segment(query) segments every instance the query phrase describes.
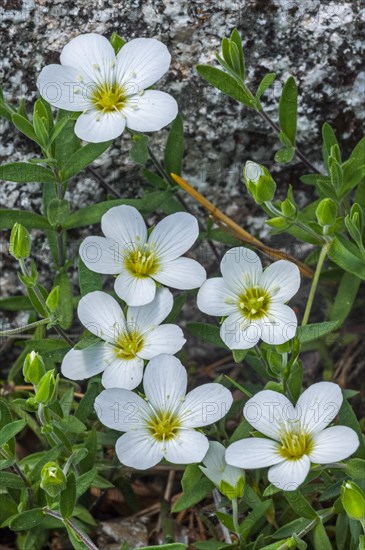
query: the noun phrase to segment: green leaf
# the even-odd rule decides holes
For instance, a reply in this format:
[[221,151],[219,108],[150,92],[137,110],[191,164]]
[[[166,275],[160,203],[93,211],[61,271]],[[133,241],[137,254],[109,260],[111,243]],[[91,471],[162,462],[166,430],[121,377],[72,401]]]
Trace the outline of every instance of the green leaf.
[[197,68],[198,73],[213,86],[225,94],[242,103],[251,108],[255,108],[255,101],[254,97],[248,89],[239,84],[234,78],[223,71],[214,67],[207,65],[198,65]]
[[293,147],[286,147],[279,149],[275,154],[275,160],[277,163],[281,163],[283,164],[288,163],[293,159],[295,152],[295,148]]
[[288,388],[293,399],[295,402],[298,399],[301,391],[303,374],[303,367],[301,362],[296,362],[291,368],[287,383]]
[[317,548],[323,550],[332,550],[332,545],[329,539],[325,529],[322,523],[320,521],[315,527],[313,533],[313,538],[314,548]]
[[261,109],[260,99],[265,92],[272,84],[275,80],[276,78],[276,74],[277,73],[273,72],[265,75],[261,81],[257,89],[255,97],[258,108]]
[[148,144],[149,140],[148,136],[141,134],[133,136],[133,144],[130,151],[130,156],[133,161],[137,164],[143,165],[146,164],[149,155],[148,150]]
[[165,190],[168,188],[168,183],[163,179],[159,176],[153,172],[147,169],[143,169],[142,173],[145,179],[154,187],[158,189]]
[[334,144],[338,146],[338,142],[334,131],[332,127],[326,121],[322,127],[322,132],[323,144],[322,149],[323,159],[326,166],[328,169],[328,160],[331,153],[331,149]]
[[7,298],[0,298],[0,309],[8,311],[19,311],[32,309],[32,306],[27,296],[14,296]]
[[100,381],[93,379],[89,381],[87,389],[76,410],[75,415],[81,422],[85,423],[89,417],[94,411],[94,402],[96,397],[100,391]]
[[158,546],[139,547],[138,546],[139,550],[154,550],[152,549],[158,550],[156,549],[163,550],[185,550],[187,547],[187,545],[182,543],[167,543],[169,544],[157,545]]
[[297,88],[294,77],[290,76],[283,87],[279,104],[279,122],[281,130],[286,134],[293,146],[295,146],[296,131],[297,123]]
[[55,139],[54,144],[54,155],[60,166],[66,166],[72,156],[80,147],[80,141],[74,131],[75,121],[72,117],[70,120],[70,112],[61,110],[58,110],[56,128],[60,122],[61,125],[66,117],[67,121]]
[[67,485],[65,489],[61,492],[59,505],[61,514],[64,519],[66,519],[70,517],[74,509],[76,501],[76,479],[74,473],[71,472],[67,478]]
[[199,464],[188,464],[185,468],[185,470],[181,481],[181,485],[183,489],[184,493],[188,493],[197,483],[202,476],[202,473],[198,465]]
[[126,41],[119,35],[115,32],[113,32],[110,39],[110,42],[114,49],[116,55],[117,54],[120,53],[119,52],[126,43]]
[[41,524],[45,518],[45,514],[41,508],[33,508],[35,509],[25,511],[21,513],[10,522],[9,527],[14,531],[18,531],[29,530]]
[[275,539],[280,539],[288,537],[292,537],[293,533],[298,533],[302,530],[306,528],[313,520],[308,519],[303,517],[301,517],[290,522],[286,523],[275,532],[272,536]]
[[16,113],[11,116],[11,119],[13,123],[19,131],[25,135],[30,139],[40,145],[39,143],[32,124],[24,117],[20,114]]
[[47,183],[56,182],[55,177],[51,171],[39,165],[25,162],[15,162],[0,166],[0,179],[7,181],[22,183],[33,182]]
[[47,219],[40,215],[33,212],[29,212],[24,210],[20,210],[14,209],[12,210],[2,209],[0,219],[0,229],[12,229],[13,225],[17,222],[19,223],[28,229],[50,229],[51,227]]
[[329,249],[329,258],[347,272],[349,272],[363,280],[365,280],[365,269],[363,260],[353,252],[357,250],[355,245],[340,235],[337,235],[331,242]]
[[364,153],[365,145],[365,135],[357,144],[353,150],[349,158],[343,165],[344,175],[344,179],[345,185],[351,184],[352,179],[354,178],[356,173],[365,163]]
[[190,489],[188,493],[184,493],[175,503],[172,509],[172,513],[176,513],[186,509],[198,503],[206,497],[214,488],[214,484],[204,476]]
[[201,340],[225,349],[227,349],[227,347],[221,339],[220,335],[220,331],[219,327],[205,323],[188,323],[186,326],[187,330],[196,337]]
[[174,298],[173,308],[165,320],[164,323],[173,323],[176,319],[180,313],[185,303],[187,298],[187,294],[182,294]]
[[87,430],[87,427],[75,416],[68,416],[59,420],[58,423],[59,426],[63,431],[77,434],[82,433]]
[[233,360],[234,358],[235,363],[241,363],[247,354],[249,350],[240,350],[234,349],[236,350],[232,350]]
[[316,323],[298,327],[297,331],[297,335],[301,344],[306,343],[317,340],[335,330],[339,325],[338,321],[328,321],[330,322]]
[[26,422],[23,420],[16,420],[18,421],[14,421],[7,425],[3,427],[0,431],[0,447],[7,443],[8,441],[16,435],[26,426]]
[[349,460],[348,459],[345,470],[346,474],[353,478],[354,479],[362,479],[364,475],[365,469],[365,460],[361,458],[353,458]]
[[165,168],[168,174],[174,173],[181,176],[181,169],[184,150],[184,138],[183,121],[182,117],[179,113],[171,125],[165,148],[164,159]]
[[79,477],[78,476],[77,482],[76,493],[77,499],[89,489],[92,485],[95,478],[97,474],[97,470],[98,469],[94,468]]
[[331,308],[329,317],[330,321],[337,321],[341,325],[345,320],[351,311],[353,305],[361,282],[358,276],[345,272],[342,277],[334,302]]
[[89,270],[80,257],[78,261],[78,275],[81,297],[87,294],[90,292],[98,290],[102,290],[102,283],[100,274]]
[[23,479],[17,475],[15,474],[3,471],[0,471],[0,488],[21,489],[19,490],[24,489],[25,485]]
[[101,217],[112,207],[125,204],[133,206],[143,213],[149,213],[159,208],[164,200],[168,199],[171,195],[170,191],[163,192],[157,191],[145,195],[145,197],[141,199],[119,199],[106,201],[83,208],[72,214],[71,215],[64,227],[67,228],[73,228],[82,227],[94,224],[100,223]]
[[364,440],[361,428],[354,412],[349,402],[345,398],[339,412],[339,416],[340,424],[347,426],[353,429],[357,433],[359,440],[360,444],[358,448],[355,453],[352,454],[353,458],[364,458],[365,449]]
[[256,506],[252,510],[239,526],[239,532],[241,536],[244,540],[249,536],[250,532],[259,520],[265,517],[265,516],[272,504],[272,502],[269,498],[268,500],[262,502]]
[[316,519],[319,517],[316,511],[312,507],[308,500],[303,496],[299,489],[294,491],[284,492],[284,495],[289,504],[292,509],[299,517],[303,517],[309,519]]
[[336,540],[337,550],[346,550],[348,547],[347,542],[349,527],[349,522],[347,514],[345,512],[341,512],[337,517],[336,526]]
[[62,181],[66,181],[73,177],[79,173],[85,168],[89,165],[97,158],[108,149],[112,142],[111,140],[106,142],[98,143],[90,143],[78,149],[71,157],[71,158],[64,162],[63,167],[60,174]]
[[239,64],[239,68],[238,73],[239,75],[242,79],[244,82],[245,76],[245,70],[244,55],[242,43],[240,35],[237,29],[238,28],[234,28],[231,34],[230,39],[236,46],[237,48],[239,59],[238,58]]

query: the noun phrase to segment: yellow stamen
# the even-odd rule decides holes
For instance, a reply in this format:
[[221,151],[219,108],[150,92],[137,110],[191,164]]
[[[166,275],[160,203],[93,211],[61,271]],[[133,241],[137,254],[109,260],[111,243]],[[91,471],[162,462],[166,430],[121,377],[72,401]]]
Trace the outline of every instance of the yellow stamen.
[[121,111],[124,107],[126,103],[126,95],[123,89],[120,85],[116,83],[111,85],[107,83],[103,85],[98,86],[94,92],[92,93],[91,100],[97,110],[104,112],[108,112]]
[[169,440],[175,438],[177,435],[181,425],[179,419],[170,412],[165,412],[157,413],[155,417],[151,418],[148,423],[148,430],[157,441],[161,442]]
[[139,351],[141,350],[144,344],[143,337],[139,333],[135,332],[130,332],[126,331],[119,336],[116,346],[116,353],[119,358],[126,360],[134,359]]
[[245,293],[239,297],[238,305],[245,317],[251,320],[259,319],[267,315],[269,309],[270,301],[270,295],[263,289],[256,285],[247,289]]
[[139,247],[132,251],[125,259],[125,266],[128,271],[134,276],[143,278],[148,277],[156,273],[159,267],[159,263],[154,249],[147,244]]
[[301,430],[294,430],[290,431],[283,431],[280,438],[281,440],[281,446],[279,451],[281,455],[285,458],[294,460],[299,459],[305,454],[309,454],[313,448],[313,444],[310,436]]

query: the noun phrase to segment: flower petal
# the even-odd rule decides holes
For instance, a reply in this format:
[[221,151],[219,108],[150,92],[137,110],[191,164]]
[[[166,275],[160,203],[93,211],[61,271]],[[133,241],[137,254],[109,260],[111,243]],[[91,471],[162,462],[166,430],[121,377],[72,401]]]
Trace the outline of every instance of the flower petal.
[[255,346],[259,340],[262,332],[262,321],[249,321],[245,319],[240,311],[230,314],[223,323],[220,330],[220,336],[224,343],[231,349],[249,349]]
[[68,352],[63,359],[61,367],[61,371],[64,376],[72,380],[81,380],[89,378],[103,371],[108,361],[112,357],[113,351],[112,347],[102,342],[101,342],[81,350],[77,350],[73,349]]
[[108,39],[103,36],[96,33],[86,33],[78,36],[71,40],[63,49],[60,58],[61,64],[67,66],[76,68],[79,72],[81,70],[87,73],[90,79],[97,83],[113,82],[114,67],[116,59],[114,50]]
[[181,257],[174,260],[169,261],[161,265],[159,271],[153,275],[154,279],[164,285],[181,290],[188,290],[198,288],[201,286],[206,279],[206,273],[204,268],[196,261],[192,259],[184,257]]
[[105,369],[102,378],[102,383],[105,388],[123,388],[129,390],[136,388],[142,382],[144,361],[138,357],[128,360],[123,360],[116,357]]
[[155,410],[174,410],[180,404],[181,400],[185,397],[187,385],[187,375],[186,370],[181,363],[179,359],[171,355],[165,354],[161,354],[150,361],[146,366],[143,383],[146,396],[149,402]]
[[126,43],[117,55],[117,68],[118,80],[125,85],[127,93],[137,93],[149,87],[162,77],[168,69],[171,61],[171,56],[166,46],[158,40],[146,38],[137,38]]
[[161,446],[154,438],[149,435],[147,430],[137,430],[135,431],[130,431],[122,435],[116,442],[116,453],[121,463],[132,468],[144,470],[152,467],[159,463],[163,457]]
[[142,306],[150,303],[154,299],[156,291],[156,284],[152,278],[148,277],[143,278],[141,277],[136,277],[129,273],[126,269],[122,268],[119,275],[115,280],[114,287],[115,291],[120,298],[126,302],[128,306]]
[[165,324],[157,327],[144,335],[144,344],[142,349],[138,352],[138,356],[148,360],[160,354],[169,354],[173,355],[181,350],[186,341],[181,328],[173,324]]
[[174,120],[178,113],[178,107],[175,99],[170,95],[162,91],[148,90],[141,95],[134,95],[129,98],[122,112],[126,119],[126,126],[132,130],[142,132],[146,132],[157,131],[164,127]]
[[[88,88],[89,78],[85,73],[74,68],[55,64],[51,64],[43,68],[37,79],[37,87],[42,97],[49,103],[57,108],[69,111],[83,111],[90,107],[90,101],[88,95]],[[80,75],[84,81],[84,83],[79,82]]]
[[203,312],[215,316],[222,316],[229,315],[237,310],[237,303],[238,297],[227,286],[222,277],[218,277],[216,278],[212,278],[204,282],[198,292],[197,301],[198,308]]
[[282,456],[278,453],[279,445],[277,442],[267,439],[256,437],[258,438],[249,438],[234,442],[226,450],[225,458],[227,463],[233,466],[246,469],[251,469],[261,468],[274,465],[284,460]]
[[156,248],[156,253],[159,259],[163,262],[167,262],[175,259],[179,257],[190,249],[197,239],[199,234],[199,229],[197,219],[189,213],[181,212],[177,212],[166,217],[160,221],[152,231],[148,241],[151,246]]
[[268,476],[269,481],[275,486],[284,491],[295,491],[305,480],[310,468],[310,461],[307,455],[303,455],[300,459],[292,460],[285,460],[278,464],[273,466],[269,469]]
[[125,205],[121,205],[109,209],[101,218],[101,228],[105,236],[117,242],[120,247],[119,251],[121,256],[124,256],[124,253],[129,251],[134,250],[136,243],[143,245],[147,239],[147,232],[146,225],[143,218],[137,209],[131,206]]
[[342,404],[343,398],[341,388],[336,384],[329,382],[320,382],[310,386],[307,390],[305,390],[299,398],[296,407],[297,414],[300,419],[301,427],[309,434],[314,434],[323,430],[337,415]]
[[123,268],[123,259],[118,252],[118,248],[117,244],[114,240],[96,236],[89,236],[80,244],[79,254],[84,264],[92,271],[97,273],[114,275],[121,272]]
[[229,250],[223,257],[220,266],[221,272],[226,283],[232,290],[236,294],[240,294],[246,287],[256,285],[260,279],[262,272],[262,265],[260,259],[254,251],[244,247],[236,247]]
[[273,298],[276,301],[284,303],[291,299],[298,291],[300,286],[300,272],[297,266],[292,262],[284,260],[280,260],[275,262],[266,268],[262,276],[260,284]]
[[146,305],[137,307],[129,307],[127,314],[127,323],[130,330],[135,330],[142,333],[158,326],[168,316],[172,309],[173,305],[173,297],[170,291],[166,288],[160,287],[157,291],[153,301]]
[[165,448],[166,450],[164,456],[169,462],[177,464],[184,464],[199,463],[204,458],[209,446],[209,442],[206,436],[203,434],[194,430],[188,429],[180,431],[176,437],[165,442]]
[[274,303],[269,306],[269,313],[262,321],[262,333],[261,337],[264,342],[273,345],[279,345],[295,337],[297,326],[297,318],[295,313],[289,306],[278,303]]
[[138,429],[144,429],[146,422],[150,415],[150,408],[144,399],[132,391],[120,388],[112,388],[104,390],[96,397],[94,407],[97,415],[101,423],[105,426],[114,430],[127,432],[128,431]]
[[184,427],[195,428],[209,425],[219,420],[225,416],[231,407],[233,400],[231,392],[221,384],[215,383],[209,383],[199,386],[188,393],[184,401],[180,406],[179,415]]
[[125,129],[126,123],[125,117],[119,112],[108,112],[104,113],[95,109],[90,109],[79,116],[76,122],[74,130],[76,135],[83,140],[92,143],[100,143],[112,140],[121,135]]
[[125,329],[125,319],[124,314],[119,304],[113,297],[102,291],[95,291],[89,293],[82,297],[78,305],[78,316],[81,322],[91,333],[108,342],[115,344],[118,339],[118,335]]
[[355,431],[348,427],[344,426],[333,426],[315,434],[312,439],[313,449],[308,455],[312,463],[325,464],[340,461],[348,457],[355,452],[359,445],[359,440]]
[[291,426],[291,422],[295,421],[295,410],[291,402],[282,394],[278,392],[270,390],[264,390],[259,392],[250,399],[249,399],[244,407],[243,414],[246,419],[256,430],[265,435],[278,441],[280,441],[279,431]]

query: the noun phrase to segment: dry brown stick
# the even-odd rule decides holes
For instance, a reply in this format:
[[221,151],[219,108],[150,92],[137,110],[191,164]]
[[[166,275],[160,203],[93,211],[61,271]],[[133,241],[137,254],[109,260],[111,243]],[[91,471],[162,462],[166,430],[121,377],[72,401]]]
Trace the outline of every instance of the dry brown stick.
[[185,180],[179,176],[171,172],[172,179],[177,183],[205,208],[209,211],[213,218],[221,223],[224,230],[227,228],[231,229],[230,234],[233,234],[236,238],[254,246],[271,258],[289,260],[297,265],[304,277],[313,278],[313,271],[301,261],[282,251],[269,247],[253,236],[245,230],[220,210],[212,203],[202,195]]

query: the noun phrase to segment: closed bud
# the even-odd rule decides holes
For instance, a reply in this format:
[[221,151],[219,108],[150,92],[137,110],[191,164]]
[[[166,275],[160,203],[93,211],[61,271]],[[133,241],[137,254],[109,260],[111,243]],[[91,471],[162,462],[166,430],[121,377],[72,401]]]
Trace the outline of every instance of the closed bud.
[[330,198],[325,198],[320,201],[318,205],[315,213],[317,218],[318,223],[322,226],[331,226],[335,224],[337,216],[338,210],[336,203]]
[[241,498],[243,495],[245,483],[245,475],[242,469],[227,464],[225,458],[225,452],[226,450],[223,445],[215,441],[209,443],[209,448],[207,453],[202,461],[205,466],[200,466],[201,471],[214,483],[221,493],[231,500],[237,498]]
[[276,188],[276,184],[269,171],[263,166],[251,161],[245,163],[244,172],[244,177],[247,188],[257,204],[261,204],[272,200],[275,194]]
[[296,204],[292,202],[289,198],[286,198],[281,204],[281,211],[284,216],[288,218],[295,218],[297,214],[297,208]]
[[277,229],[284,230],[290,227],[291,222],[283,218],[279,217],[274,217],[274,218],[267,220],[266,219],[266,224]]
[[41,473],[41,481],[40,485],[43,490],[46,491],[49,496],[54,497],[58,495],[66,486],[66,477],[62,470],[56,462],[49,462],[43,466]]
[[342,504],[348,516],[352,519],[361,521],[365,521],[365,495],[361,488],[357,486],[354,482],[350,481],[345,481],[342,486],[341,491],[341,498]]
[[35,397],[38,403],[44,404],[48,404],[54,401],[56,396],[57,389],[58,377],[56,379],[54,370],[50,370],[45,374],[39,382],[36,392]]
[[23,366],[23,373],[25,381],[34,385],[37,385],[46,372],[43,360],[41,356],[37,352],[33,351],[26,356]]
[[57,309],[59,301],[60,295],[60,290],[59,286],[54,287],[46,299],[46,306],[48,310],[52,313],[54,313]]
[[29,233],[25,227],[18,223],[15,223],[12,229],[10,239],[9,250],[10,254],[18,260],[28,258],[30,254],[31,246],[31,241]]

